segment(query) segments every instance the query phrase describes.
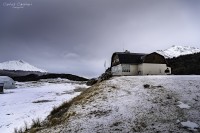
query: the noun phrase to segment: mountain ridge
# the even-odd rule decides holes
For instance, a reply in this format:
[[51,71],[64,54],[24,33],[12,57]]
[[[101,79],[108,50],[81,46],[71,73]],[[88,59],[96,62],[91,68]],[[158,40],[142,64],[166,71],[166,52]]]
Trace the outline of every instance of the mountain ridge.
[[193,54],[196,53],[200,52],[200,48],[197,48],[189,46],[188,46],[173,45],[169,48],[164,50],[157,50],[156,52],[162,55],[166,58],[170,58],[177,57],[183,55]]
[[41,69],[40,69],[22,60],[11,60],[13,61],[8,61],[0,63],[0,70],[6,70],[21,71],[27,71],[38,72],[45,73],[48,71]]

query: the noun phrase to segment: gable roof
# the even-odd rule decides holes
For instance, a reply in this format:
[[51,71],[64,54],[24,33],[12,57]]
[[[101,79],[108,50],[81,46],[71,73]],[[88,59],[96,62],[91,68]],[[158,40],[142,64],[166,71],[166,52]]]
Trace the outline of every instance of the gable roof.
[[[167,63],[165,59],[164,56],[161,55],[155,52],[149,54],[139,53],[132,53],[125,51],[127,52],[117,52],[113,53],[111,60],[111,66],[114,66],[120,64],[133,64],[148,63],[164,64],[168,64]],[[119,58],[118,62],[115,62],[114,59],[117,55],[118,60]],[[155,58],[155,56],[156,54],[156,57],[160,57],[159,58]]]
[[[120,64],[138,64],[142,62],[142,60],[141,60],[143,56],[147,55],[146,54],[140,53],[136,53],[122,52],[117,52],[113,53],[111,61],[112,60],[113,62],[113,59],[117,54]],[[112,63],[111,66],[113,66]]]

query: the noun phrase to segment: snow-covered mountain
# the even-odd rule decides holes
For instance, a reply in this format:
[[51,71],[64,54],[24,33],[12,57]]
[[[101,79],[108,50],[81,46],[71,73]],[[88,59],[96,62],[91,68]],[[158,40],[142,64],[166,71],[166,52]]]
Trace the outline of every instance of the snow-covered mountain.
[[9,61],[0,63],[0,70],[14,70],[29,71],[37,72],[41,72],[43,73],[48,71],[43,70],[31,65],[28,63],[24,61],[20,60],[16,61]]
[[163,50],[157,50],[156,52],[162,55],[166,58],[170,58],[177,57],[181,55],[184,55],[196,53],[200,52],[200,49],[198,48],[187,46],[179,46],[173,45],[173,46],[167,49]]

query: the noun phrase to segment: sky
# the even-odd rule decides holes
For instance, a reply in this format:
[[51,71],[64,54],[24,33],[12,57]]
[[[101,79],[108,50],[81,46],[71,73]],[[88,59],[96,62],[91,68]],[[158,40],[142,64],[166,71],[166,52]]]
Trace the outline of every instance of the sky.
[[137,53],[149,53],[158,50],[164,50],[174,45],[191,46],[200,48],[200,0],[0,0],[0,62],[12,60],[23,60],[33,65],[50,72],[63,73],[69,73],[87,77],[94,77],[98,76],[105,71],[104,64],[106,60],[106,66],[110,67],[110,58],[114,52],[120,52],[127,50]]

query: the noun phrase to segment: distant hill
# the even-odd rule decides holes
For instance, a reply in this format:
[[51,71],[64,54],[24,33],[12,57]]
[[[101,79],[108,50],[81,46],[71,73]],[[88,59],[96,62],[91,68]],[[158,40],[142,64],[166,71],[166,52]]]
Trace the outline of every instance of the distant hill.
[[188,55],[184,55],[174,58],[176,57],[169,59],[167,59],[167,61],[169,65],[172,69],[172,74],[179,75],[188,75],[193,74],[200,75],[200,53],[196,53]]
[[170,58],[177,57],[182,55],[186,55],[200,52],[200,49],[198,48],[187,46],[179,46],[173,45],[173,46],[167,49],[163,50],[157,50],[156,52],[162,55],[166,58]]
[[45,73],[34,71],[28,71],[14,70],[0,70],[0,76],[4,76],[15,77],[24,76],[32,74],[39,75],[43,75],[47,73]]
[[40,69],[24,61],[20,60],[16,61],[9,61],[1,63],[0,64],[0,76],[8,76],[12,78],[16,81],[26,82],[27,81],[36,81],[41,79],[58,78],[63,78],[75,81],[87,81],[88,79],[74,75],[70,74],[66,74],[48,73],[46,70]]
[[41,79],[52,79],[59,78],[63,78],[75,81],[85,81],[89,80],[83,77],[78,76],[70,74],[61,74],[51,73],[47,73],[44,75],[40,75],[32,74],[24,76],[20,76],[14,77],[12,78],[16,81],[22,82],[31,81],[37,81]]

